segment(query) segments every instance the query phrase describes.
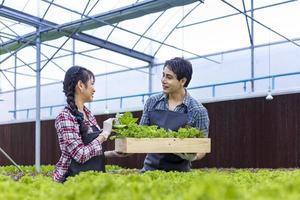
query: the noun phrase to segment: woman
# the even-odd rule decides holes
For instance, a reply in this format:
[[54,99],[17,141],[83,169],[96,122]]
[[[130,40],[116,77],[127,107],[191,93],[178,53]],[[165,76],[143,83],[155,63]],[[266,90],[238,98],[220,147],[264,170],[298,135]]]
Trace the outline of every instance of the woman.
[[[63,84],[63,91],[67,99],[67,105],[57,117],[55,121],[55,125],[57,132],[61,152],[61,156],[56,166],[53,176],[53,180],[57,182],[64,182],[68,176],[73,176],[83,171],[93,170],[96,171],[105,171],[104,155],[103,152],[102,143],[107,140],[111,132],[113,119],[111,118],[103,122],[103,129],[101,132],[95,118],[89,110],[84,105],[84,103],[92,101],[95,92],[94,85],[95,78],[92,72],[82,67],[77,66],[73,66],[66,72]],[[109,151],[104,154],[110,157],[119,155],[115,152]]]

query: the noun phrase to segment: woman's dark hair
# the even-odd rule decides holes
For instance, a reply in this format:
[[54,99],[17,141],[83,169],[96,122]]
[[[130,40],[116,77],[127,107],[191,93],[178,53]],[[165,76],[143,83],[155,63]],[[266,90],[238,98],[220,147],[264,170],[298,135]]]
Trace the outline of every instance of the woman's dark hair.
[[71,109],[71,113],[75,116],[79,124],[80,133],[83,135],[87,134],[88,128],[84,123],[84,118],[83,113],[79,112],[77,107],[75,103],[75,88],[78,82],[78,81],[82,81],[87,86],[87,82],[92,79],[93,80],[95,79],[94,74],[89,70],[85,68],[78,66],[72,66],[72,67],[68,69],[65,75],[63,85],[63,93],[64,91],[66,98],[67,96],[67,102]]
[[176,57],[172,59],[166,61],[164,65],[164,69],[166,67],[175,73],[177,77],[177,80],[182,80],[180,79],[186,78],[186,82],[184,86],[185,87],[187,87],[192,77],[193,70],[192,69],[192,65],[189,61],[179,57]]

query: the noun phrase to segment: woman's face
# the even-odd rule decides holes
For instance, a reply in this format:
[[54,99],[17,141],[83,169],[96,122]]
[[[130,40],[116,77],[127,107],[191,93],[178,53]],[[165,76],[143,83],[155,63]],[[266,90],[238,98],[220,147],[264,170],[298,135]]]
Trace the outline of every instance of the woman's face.
[[83,86],[80,92],[81,98],[82,98],[84,102],[89,102],[93,101],[93,96],[95,92],[94,83],[94,79],[90,79],[86,84],[83,84]]

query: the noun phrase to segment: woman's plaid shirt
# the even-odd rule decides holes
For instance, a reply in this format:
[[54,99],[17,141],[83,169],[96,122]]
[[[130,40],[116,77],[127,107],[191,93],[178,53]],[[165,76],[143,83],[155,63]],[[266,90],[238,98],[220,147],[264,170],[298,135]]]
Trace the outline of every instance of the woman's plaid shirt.
[[[64,180],[72,159],[73,158],[80,163],[84,163],[91,158],[98,155],[102,155],[102,147],[98,139],[93,140],[92,142],[87,145],[84,144],[80,135],[79,130],[79,125],[75,117],[71,113],[70,109],[67,105],[63,110],[57,117],[55,121],[55,125],[57,133],[61,154],[60,158],[56,166],[55,170],[53,174],[53,180],[58,182],[62,182]],[[95,118],[88,109],[84,106],[84,111],[88,119],[83,122],[90,127],[90,131],[92,131],[91,126],[95,125],[99,130],[100,128],[97,123]]]

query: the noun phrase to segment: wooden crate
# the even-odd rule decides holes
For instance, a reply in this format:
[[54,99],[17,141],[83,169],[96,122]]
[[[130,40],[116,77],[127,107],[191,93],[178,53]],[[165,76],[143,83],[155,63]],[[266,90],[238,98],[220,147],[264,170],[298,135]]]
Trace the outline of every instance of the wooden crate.
[[211,143],[210,138],[186,138],[182,139],[178,138],[117,138],[115,141],[115,149],[117,152],[130,153],[209,153],[211,150]]

